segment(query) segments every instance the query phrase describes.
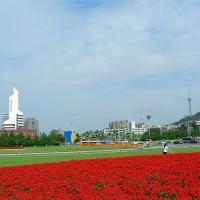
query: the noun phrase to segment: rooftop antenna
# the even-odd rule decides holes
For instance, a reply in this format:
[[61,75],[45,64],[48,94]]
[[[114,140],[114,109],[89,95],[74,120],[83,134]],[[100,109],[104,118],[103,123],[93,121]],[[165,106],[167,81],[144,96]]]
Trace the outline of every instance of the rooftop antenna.
[[72,132],[76,132],[75,131],[72,125],[72,121],[71,120],[71,125],[70,129]]
[[71,124],[70,129],[73,130],[72,122],[71,120]]
[[189,95],[188,99],[189,111],[189,116],[192,116],[192,110],[191,106],[192,98],[190,96],[190,90],[188,88]]

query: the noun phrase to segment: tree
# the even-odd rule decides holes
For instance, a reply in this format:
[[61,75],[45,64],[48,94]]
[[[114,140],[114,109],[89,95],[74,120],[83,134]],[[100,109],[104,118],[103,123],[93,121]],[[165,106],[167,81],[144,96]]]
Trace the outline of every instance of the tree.
[[11,146],[16,145],[16,136],[12,130],[8,136],[8,145]]
[[0,145],[3,146],[8,146],[8,133],[5,131],[1,136],[0,141]]
[[16,143],[21,146],[22,145],[23,146],[25,142],[25,137],[21,131],[16,137]]
[[113,131],[115,135],[116,141],[119,140],[119,132],[116,130]]
[[53,145],[54,143],[58,142],[58,139],[57,135],[59,134],[53,133],[52,133],[48,135],[48,138],[49,144]]
[[40,143],[42,145],[49,145],[49,140],[47,135],[43,132],[41,136]]
[[[78,138],[74,141],[77,142],[81,140],[81,134],[80,136],[77,132],[76,137]],[[65,140],[65,136],[64,139],[63,137],[64,141],[60,141],[62,142],[66,141]]]
[[116,140],[116,136],[114,130],[111,134],[111,140],[114,141]]
[[24,145],[27,146],[33,146],[34,143],[32,137],[28,134],[29,135],[25,138],[25,142]]
[[132,140],[131,139],[131,133],[129,132],[125,134],[127,135],[125,136],[128,141]]
[[[66,139],[64,135],[60,134],[57,134],[57,142],[58,140],[59,144],[65,142]],[[76,140],[77,140],[77,139],[76,138]]]
[[158,128],[151,128],[150,138],[155,141],[156,140],[161,140],[162,136],[161,135],[161,130]]
[[192,130],[191,134],[194,136],[199,136],[200,134],[200,127],[194,122],[191,124]]
[[181,138],[188,135],[187,131],[187,127],[186,124],[181,124],[181,126],[177,128],[176,134],[177,136],[177,138]]
[[83,138],[82,136],[83,140],[88,141],[86,140],[90,140],[90,132],[88,131],[84,133],[83,134]]
[[149,136],[149,134],[150,133],[146,132],[142,134],[141,139],[143,141],[144,141],[148,140]]
[[33,145],[39,145],[40,144],[40,140],[38,135],[35,135],[32,140],[33,140]]

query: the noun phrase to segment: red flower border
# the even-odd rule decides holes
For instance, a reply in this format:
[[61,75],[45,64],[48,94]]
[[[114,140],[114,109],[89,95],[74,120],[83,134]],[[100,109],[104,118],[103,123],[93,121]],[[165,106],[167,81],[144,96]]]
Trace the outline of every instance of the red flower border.
[[200,199],[200,153],[178,153],[180,154],[140,156],[133,156],[117,158],[88,159],[86,160],[51,163],[27,165],[11,167],[0,167],[0,199],[59,199],[107,199],[117,200],[149,199],[189,199],[194,200]]

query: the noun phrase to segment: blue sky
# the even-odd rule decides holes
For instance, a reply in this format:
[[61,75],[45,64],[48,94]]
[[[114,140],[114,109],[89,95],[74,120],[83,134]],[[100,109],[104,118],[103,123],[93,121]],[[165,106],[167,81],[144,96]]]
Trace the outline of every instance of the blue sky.
[[40,131],[48,133],[53,129],[69,129],[72,124],[77,131],[91,130],[107,128],[110,121],[127,120],[139,121],[142,117],[144,123],[148,123],[146,116],[151,114],[150,125],[164,125],[179,120],[188,114],[188,89],[189,87],[192,99],[192,110],[193,114],[200,111],[200,78],[200,19],[200,0],[171,0],[167,1],[135,0],[44,0],[37,1],[31,0],[7,0],[0,3],[0,53],[1,73],[0,86],[1,96],[0,113],[8,113],[8,98],[12,94],[14,86],[19,92],[19,108],[24,114],[24,118],[35,117],[40,122]]

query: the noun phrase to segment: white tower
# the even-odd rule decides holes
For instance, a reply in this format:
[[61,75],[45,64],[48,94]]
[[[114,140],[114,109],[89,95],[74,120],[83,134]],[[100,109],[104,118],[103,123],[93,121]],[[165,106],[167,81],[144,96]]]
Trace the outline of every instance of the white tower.
[[12,94],[9,98],[9,113],[7,114],[3,114],[3,120],[4,120],[2,128],[4,130],[11,130],[20,129],[18,128],[23,127],[23,113],[19,110],[18,109],[18,92],[14,87],[13,89],[13,96]]
[[189,95],[188,99],[189,111],[189,116],[192,116],[192,110],[191,106],[192,98],[190,96],[190,90],[188,88]]

